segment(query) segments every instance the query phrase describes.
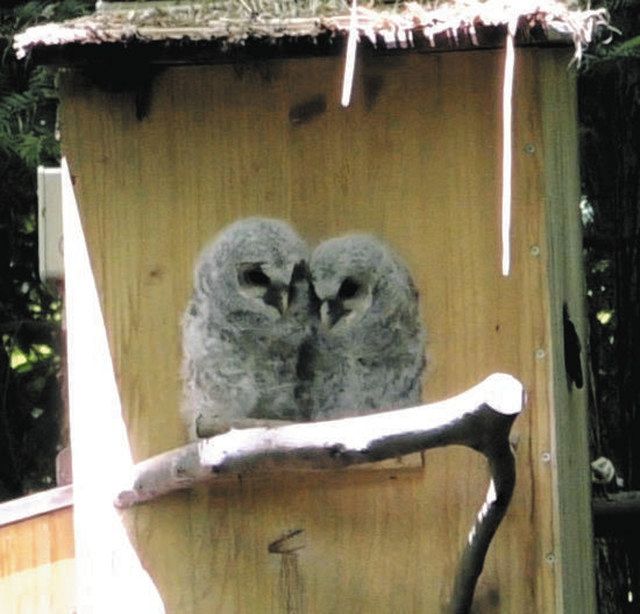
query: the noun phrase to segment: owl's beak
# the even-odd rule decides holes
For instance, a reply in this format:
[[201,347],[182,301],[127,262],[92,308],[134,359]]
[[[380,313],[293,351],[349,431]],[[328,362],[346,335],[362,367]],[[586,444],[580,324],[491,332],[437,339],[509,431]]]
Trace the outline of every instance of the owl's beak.
[[350,310],[346,308],[341,300],[337,299],[330,300],[330,299],[322,302],[320,309],[320,319],[322,324],[328,328],[332,328],[338,321],[350,312]]
[[288,309],[289,305],[289,289],[285,287],[280,294],[280,308],[279,310],[282,315],[284,315]]
[[280,284],[271,284],[268,288],[263,298],[265,303],[275,308],[283,316],[289,307],[289,289],[286,285]]

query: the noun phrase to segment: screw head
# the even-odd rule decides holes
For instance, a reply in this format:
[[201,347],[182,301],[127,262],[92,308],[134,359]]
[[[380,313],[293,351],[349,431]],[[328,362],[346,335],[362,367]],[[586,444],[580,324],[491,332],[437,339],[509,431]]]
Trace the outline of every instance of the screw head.
[[533,155],[536,151],[536,149],[535,145],[531,143],[527,143],[526,145],[525,143],[524,150],[525,154],[529,155]]

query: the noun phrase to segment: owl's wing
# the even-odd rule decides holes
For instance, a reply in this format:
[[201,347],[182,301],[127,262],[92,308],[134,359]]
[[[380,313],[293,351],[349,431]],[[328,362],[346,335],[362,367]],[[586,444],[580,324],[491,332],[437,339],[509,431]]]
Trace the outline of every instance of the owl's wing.
[[183,326],[183,380],[184,396],[182,410],[184,420],[191,434],[195,432],[195,425],[199,422],[227,424],[234,420],[246,417],[253,411],[257,401],[257,387],[250,367],[251,359],[245,348],[239,347],[234,332],[216,326],[209,320],[199,317],[186,317]]

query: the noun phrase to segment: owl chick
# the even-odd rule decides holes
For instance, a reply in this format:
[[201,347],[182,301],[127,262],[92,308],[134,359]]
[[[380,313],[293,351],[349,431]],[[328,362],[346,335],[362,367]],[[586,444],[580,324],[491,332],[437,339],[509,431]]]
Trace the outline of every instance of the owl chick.
[[391,249],[372,235],[355,234],[325,241],[312,253],[310,265],[313,286],[319,305],[320,323],[313,343],[311,390],[309,396],[313,420],[343,417],[420,404],[422,375],[425,367],[425,333],[419,313],[418,294],[407,268]]
[[183,318],[183,369],[184,395],[183,414],[191,438],[213,435],[247,419],[294,420],[299,417],[295,399],[298,358],[299,349],[310,329],[308,313],[309,290],[307,269],[308,247],[290,226],[278,219],[246,218],[227,227],[201,254],[195,268],[193,294]]

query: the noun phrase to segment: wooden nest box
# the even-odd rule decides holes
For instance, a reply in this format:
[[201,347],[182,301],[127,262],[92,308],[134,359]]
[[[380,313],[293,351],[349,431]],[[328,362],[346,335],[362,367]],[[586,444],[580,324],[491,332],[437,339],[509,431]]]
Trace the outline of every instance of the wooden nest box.
[[[413,271],[429,336],[424,401],[436,401],[465,390],[493,372],[511,373],[525,385],[529,403],[511,430],[518,477],[511,505],[490,549],[475,595],[476,612],[594,612],[585,386],[577,388],[575,362],[586,358],[564,332],[570,320],[585,347],[575,76],[567,69],[575,50],[560,4],[517,16],[483,14],[489,3],[461,10],[451,27],[441,15],[410,4],[392,14],[376,8],[348,14],[248,15],[234,2],[229,14],[186,11],[186,6],[103,4],[99,13],[68,23],[33,28],[17,39],[20,52],[64,68],[60,81],[62,147],[69,166],[106,329],[128,441],[135,463],[186,443],[180,415],[180,319],[191,291],[193,265],[198,252],[219,230],[240,217],[256,215],[287,219],[312,243],[355,229],[380,235],[398,251]],[[176,492],[119,513],[159,601],[136,610],[178,613],[359,612],[440,612],[447,606],[458,559],[486,490],[489,469],[476,451],[456,446],[426,451],[423,462],[321,472],[274,473],[229,479]],[[104,432],[78,433],[79,423],[99,422],[97,406],[71,407],[77,494],[84,475],[113,462],[95,454]],[[509,177],[503,169],[505,42],[509,30],[516,36]],[[506,179],[511,187],[510,271],[502,275],[501,204]],[[348,34],[355,27],[359,34],[349,106],[340,106]],[[79,565],[98,535],[109,532],[94,513],[76,533]],[[69,315],[70,335],[94,335]],[[599,13],[578,13],[585,24],[598,24]]]

